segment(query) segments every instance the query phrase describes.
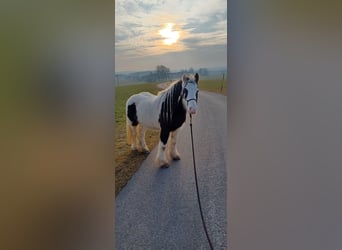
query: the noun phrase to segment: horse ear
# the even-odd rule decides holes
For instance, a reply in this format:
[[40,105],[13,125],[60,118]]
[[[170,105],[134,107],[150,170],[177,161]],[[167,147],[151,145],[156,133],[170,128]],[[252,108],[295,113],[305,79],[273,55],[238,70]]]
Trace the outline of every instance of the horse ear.
[[184,82],[186,82],[187,79],[185,78],[187,78],[185,73],[184,75],[183,73],[182,80]]
[[199,74],[197,72],[195,75],[195,80],[198,85],[199,78]]

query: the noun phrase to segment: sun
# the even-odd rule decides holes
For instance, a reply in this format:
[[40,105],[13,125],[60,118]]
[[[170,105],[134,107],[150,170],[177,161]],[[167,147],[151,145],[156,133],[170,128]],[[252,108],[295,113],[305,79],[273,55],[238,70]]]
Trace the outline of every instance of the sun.
[[171,45],[178,41],[179,35],[179,31],[173,31],[172,29],[174,25],[173,23],[167,23],[165,27],[165,28],[160,30],[159,33],[164,39],[164,44],[169,45]]

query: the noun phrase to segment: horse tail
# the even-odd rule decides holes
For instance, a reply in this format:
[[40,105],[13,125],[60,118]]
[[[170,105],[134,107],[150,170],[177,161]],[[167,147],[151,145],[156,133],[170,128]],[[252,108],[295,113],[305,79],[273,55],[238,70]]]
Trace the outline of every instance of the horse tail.
[[130,144],[132,143],[132,130],[129,119],[128,118],[127,116],[126,119],[126,131],[127,143]]

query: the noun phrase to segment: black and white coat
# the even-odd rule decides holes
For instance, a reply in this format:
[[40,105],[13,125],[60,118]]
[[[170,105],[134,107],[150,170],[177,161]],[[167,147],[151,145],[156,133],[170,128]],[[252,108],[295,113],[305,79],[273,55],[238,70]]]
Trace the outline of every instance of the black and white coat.
[[[126,121],[127,137],[128,141],[131,145],[132,150],[137,150],[137,144],[140,144],[141,149],[146,152],[150,152],[145,141],[145,135],[146,129],[156,129],[160,130],[160,141],[158,147],[157,159],[161,167],[168,167],[168,156],[174,160],[179,160],[180,156],[176,147],[177,133],[179,129],[185,121],[187,112],[195,115],[197,108],[198,86],[199,76],[197,73],[194,75],[183,75],[182,79],[172,84],[166,89],[158,93],[158,95],[154,95],[148,92],[143,92],[131,96],[126,103]],[[167,153],[167,144],[168,146],[168,154]]]

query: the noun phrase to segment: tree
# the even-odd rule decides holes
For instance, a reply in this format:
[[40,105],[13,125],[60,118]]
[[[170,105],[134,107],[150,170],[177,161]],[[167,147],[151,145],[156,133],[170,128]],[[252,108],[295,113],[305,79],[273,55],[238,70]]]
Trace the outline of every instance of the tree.
[[156,67],[156,71],[157,75],[159,81],[164,80],[170,79],[169,78],[170,69],[166,67],[163,65],[159,65]]
[[183,69],[180,71],[181,75],[182,75],[188,72],[184,69]]
[[200,68],[199,70],[199,74],[203,76],[207,76],[208,74],[208,70],[205,68]]

